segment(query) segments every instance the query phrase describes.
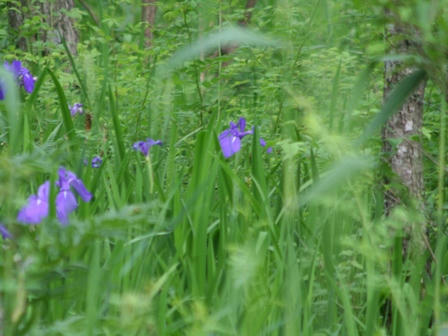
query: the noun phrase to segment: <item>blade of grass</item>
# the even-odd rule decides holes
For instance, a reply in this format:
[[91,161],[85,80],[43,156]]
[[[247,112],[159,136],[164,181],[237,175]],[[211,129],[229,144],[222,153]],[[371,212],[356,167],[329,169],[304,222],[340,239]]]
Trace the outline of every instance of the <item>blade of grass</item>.
[[5,97],[4,98],[6,109],[7,130],[4,132],[8,134],[8,149],[11,154],[19,153],[22,149],[22,145],[20,141],[22,124],[21,126],[20,100],[19,91],[15,80],[10,72],[0,68],[0,78],[2,78],[2,85]]
[[116,108],[115,100],[112,91],[113,90],[109,87],[108,91],[109,99],[109,105],[112,118],[113,125],[115,133],[115,142],[117,150],[116,152],[118,153],[120,160],[123,160],[125,151],[125,147],[124,145],[122,129],[119,118],[117,109]]
[[53,81],[60,105],[62,117],[67,137],[69,138],[72,149],[76,149],[76,137],[73,123],[71,115],[69,110],[68,105],[65,94],[62,87],[60,83],[53,72],[48,69],[48,73]]
[[88,104],[91,107],[89,98],[84,81],[82,80],[78,71],[74,60],[72,54],[69,49],[67,45],[66,41],[63,35],[61,35],[61,40],[69,60],[70,64],[75,75],[77,79],[84,99]]

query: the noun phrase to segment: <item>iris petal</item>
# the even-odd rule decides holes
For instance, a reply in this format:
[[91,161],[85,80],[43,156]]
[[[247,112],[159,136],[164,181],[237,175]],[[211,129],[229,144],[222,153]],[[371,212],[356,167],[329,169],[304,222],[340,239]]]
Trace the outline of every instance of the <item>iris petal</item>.
[[[72,186],[85,202],[91,201],[92,195],[86,188],[83,182],[72,172],[61,166],[58,171],[59,178],[55,185],[59,187],[59,191],[56,197],[56,213],[58,218],[62,224],[68,224],[68,220],[69,214],[77,208],[78,204],[75,196],[71,189]],[[49,205],[50,182],[47,181],[39,187],[37,195],[31,195],[28,200],[27,205],[20,210],[17,217],[17,220],[24,223],[37,224],[48,215]]]
[[71,185],[76,191],[83,200],[83,201],[88,202],[92,199],[92,195],[87,189],[81,179],[76,179],[72,181]]
[[162,145],[162,141],[158,140],[150,139],[152,138],[147,138],[146,141],[138,141],[133,144],[133,149],[136,150],[140,151],[144,156],[147,156],[151,147],[155,145]]
[[12,238],[12,235],[11,234],[4,225],[0,224],[0,235],[1,235],[3,239]]
[[224,157],[228,158],[238,152],[241,148],[241,142],[239,137],[234,135],[231,131],[232,130],[224,130],[219,136],[219,141]]
[[83,104],[80,103],[76,103],[72,106],[69,105],[69,109],[72,116],[75,116],[77,113],[82,114],[83,114]]
[[30,224],[37,224],[41,222],[48,214],[48,202],[50,183],[51,182],[47,181],[39,187],[37,195],[31,195],[28,199],[27,205],[22,208],[19,212],[17,218],[19,222]]
[[69,214],[75,210],[77,208],[78,204],[74,195],[70,190],[65,190],[67,191],[60,191],[57,196],[56,199],[56,210],[57,216],[60,222],[65,225],[68,224],[68,220]]
[[47,202],[48,202],[50,187],[50,183],[51,182],[47,181],[41,185],[38,190],[38,198]]
[[14,60],[10,65],[6,60],[4,63],[4,67],[7,71],[11,72],[17,79],[20,76],[21,72],[21,63],[20,61]]
[[239,126],[240,132],[244,132],[246,126],[246,122],[245,118],[241,117],[239,120],[238,125],[239,123]]
[[81,179],[80,179],[71,171],[67,170],[63,167],[61,167],[58,172],[59,174],[59,179],[56,184],[59,186],[61,191],[70,191],[70,187],[73,187],[83,200],[86,202],[90,201],[92,199],[92,195],[87,189]]
[[16,60],[15,59],[12,63],[11,68],[17,77],[19,77],[21,75],[22,71],[22,65],[20,61]]
[[97,156],[95,156],[92,160],[91,164],[92,168],[99,168],[101,165],[103,161],[102,161],[101,157]]
[[35,80],[28,69],[27,68],[22,66],[21,62],[17,60],[14,60],[10,65],[8,62],[4,62],[4,68],[14,74],[14,76],[20,83],[28,93],[31,93],[34,89]]
[[59,178],[57,182],[56,180],[56,185],[62,190],[69,190],[70,188],[70,179],[67,175],[67,171],[64,167],[60,167],[58,171],[58,174]]
[[20,222],[28,224],[37,224],[41,222],[48,214],[48,201],[43,200],[39,199],[36,195],[31,195],[28,199],[27,205],[20,210],[17,219]]
[[241,139],[247,135],[253,134],[254,128],[248,131],[245,131],[246,123],[246,118],[241,117],[237,124],[230,122],[230,128],[224,131],[220,134],[218,138],[223,154],[226,158],[230,157],[241,149]]
[[24,73],[22,78],[23,84],[24,87],[27,92],[30,93],[34,90],[34,87],[35,81],[32,75],[28,72],[26,73]]

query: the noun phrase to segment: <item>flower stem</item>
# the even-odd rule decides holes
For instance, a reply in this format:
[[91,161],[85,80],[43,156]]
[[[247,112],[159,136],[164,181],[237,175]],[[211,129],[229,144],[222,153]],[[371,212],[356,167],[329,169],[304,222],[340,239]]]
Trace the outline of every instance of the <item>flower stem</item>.
[[151,161],[149,153],[146,157],[146,160],[148,168],[149,184],[150,194],[154,193],[153,192],[154,180],[152,164]]

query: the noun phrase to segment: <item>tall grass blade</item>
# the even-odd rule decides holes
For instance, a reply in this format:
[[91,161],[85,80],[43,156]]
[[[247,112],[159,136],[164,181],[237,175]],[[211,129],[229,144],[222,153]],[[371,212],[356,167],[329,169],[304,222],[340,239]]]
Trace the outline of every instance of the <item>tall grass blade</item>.
[[124,158],[125,148],[124,144],[122,128],[120,122],[120,121],[116,107],[115,100],[112,91],[113,90],[109,87],[108,91],[109,99],[109,105],[112,118],[113,125],[115,133],[115,142],[117,147],[117,151],[121,160]]
[[77,79],[81,89],[81,92],[85,101],[90,105],[89,95],[88,94],[86,88],[86,86],[79,73],[76,66],[73,56],[68,47],[65,39],[64,36],[61,36],[62,43],[63,45],[73,71]]
[[10,72],[0,68],[0,77],[2,80],[2,85],[5,98],[4,99],[6,110],[7,129],[3,131],[8,134],[8,148],[11,154],[14,154],[20,152],[22,147],[20,142],[22,125],[21,124],[20,104],[20,100],[19,91],[15,80]]
[[255,127],[252,144],[252,175],[255,180],[256,184],[255,192],[258,197],[257,197],[261,203],[266,203],[267,189],[265,172],[264,167],[264,163],[262,159],[261,152],[262,148],[259,141],[259,131],[257,127]]
[[48,73],[48,68],[45,67],[37,77],[37,79],[35,83],[33,92],[31,93],[26,102],[29,108],[35,103],[37,97],[38,97],[41,87],[45,80]]
[[48,73],[53,81],[58,98],[61,110],[62,117],[66,133],[70,141],[72,146],[76,146],[75,137],[75,132],[73,123],[71,115],[68,106],[67,100],[64,92],[62,87],[60,83],[53,72],[48,69]]

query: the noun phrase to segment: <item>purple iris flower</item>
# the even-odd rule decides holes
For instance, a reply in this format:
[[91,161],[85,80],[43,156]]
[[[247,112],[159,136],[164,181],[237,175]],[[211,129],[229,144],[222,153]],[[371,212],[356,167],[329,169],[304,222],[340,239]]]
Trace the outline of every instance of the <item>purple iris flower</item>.
[[0,100],[3,100],[5,97],[4,90],[3,86],[4,88],[4,84],[2,80],[0,78]]
[[[72,172],[62,167],[58,170],[59,178],[55,185],[60,188],[56,198],[56,211],[59,221],[63,224],[68,224],[68,215],[77,208],[78,204],[74,194],[71,189],[71,186],[75,190],[84,201],[87,202],[91,200],[92,195],[86,188],[82,181]],[[19,212],[17,219],[20,222],[28,224],[38,224],[48,215],[49,203],[50,182],[47,181],[39,187],[37,195],[31,195],[28,199],[28,203]]]
[[15,77],[28,93],[30,93],[34,90],[35,78],[33,77],[28,69],[22,66],[21,62],[17,60],[15,60],[10,64],[5,61],[4,64],[4,68],[12,73]]
[[[259,142],[260,140],[260,144],[262,147],[266,147],[266,141],[262,138],[260,136]],[[271,153],[272,153],[272,147],[268,147],[266,151],[268,154]]]
[[102,161],[101,157],[97,156],[95,156],[92,160],[91,164],[92,168],[99,168],[101,165],[103,161]]
[[253,134],[253,129],[245,132],[246,121],[244,118],[240,118],[237,124],[230,122],[230,128],[225,130],[220,134],[218,138],[223,154],[226,158],[230,157],[236,153],[241,150],[241,140],[245,135]]
[[3,239],[12,238],[12,235],[11,234],[4,225],[0,223],[0,235],[1,235]]
[[49,197],[50,183],[51,182],[47,181],[39,187],[37,195],[31,195],[28,199],[27,205],[22,208],[19,212],[17,218],[18,221],[23,223],[30,224],[36,224],[40,223],[42,219],[48,215],[48,203]]
[[83,104],[80,103],[76,103],[72,106],[69,105],[69,109],[72,116],[75,116],[77,113],[82,114],[83,114]]
[[162,145],[162,141],[160,140],[154,140],[150,138],[147,138],[146,141],[138,141],[133,144],[133,149],[136,150],[140,151],[144,156],[147,156],[151,147],[155,145]]
[[71,189],[71,186],[85,202],[89,202],[92,198],[92,194],[87,190],[82,180],[77,177],[74,173],[62,167],[58,170],[59,179],[56,183],[60,190],[56,197],[56,210],[57,216],[59,220],[63,225],[68,224],[68,218],[69,214],[77,208],[78,204],[74,194]]

